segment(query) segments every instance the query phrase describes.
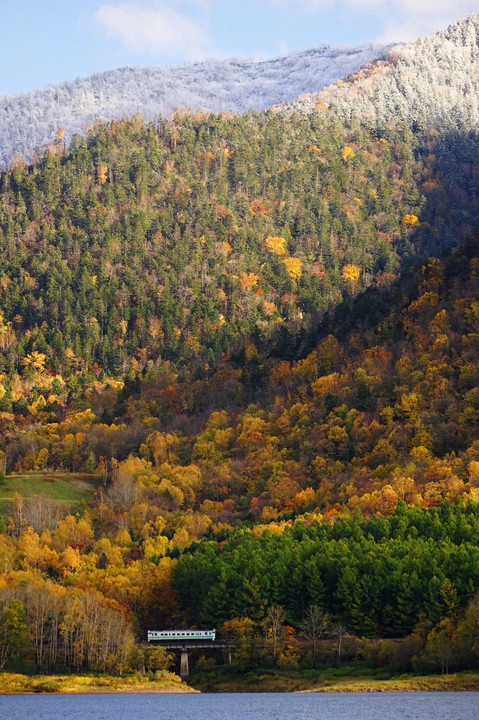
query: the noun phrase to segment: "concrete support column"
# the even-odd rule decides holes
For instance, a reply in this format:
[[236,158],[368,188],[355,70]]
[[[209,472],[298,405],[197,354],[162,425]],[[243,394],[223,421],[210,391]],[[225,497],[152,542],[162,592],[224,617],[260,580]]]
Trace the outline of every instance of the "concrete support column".
[[189,674],[188,652],[186,648],[182,648],[181,654],[180,665],[180,678],[188,678]]

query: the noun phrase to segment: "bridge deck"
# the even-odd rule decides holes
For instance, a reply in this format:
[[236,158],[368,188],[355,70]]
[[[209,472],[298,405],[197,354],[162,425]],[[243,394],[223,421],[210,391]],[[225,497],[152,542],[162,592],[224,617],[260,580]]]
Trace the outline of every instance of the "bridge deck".
[[198,648],[202,649],[207,648],[227,648],[234,647],[237,643],[234,641],[223,640],[217,641],[195,641],[190,640],[186,642],[181,640],[177,641],[157,639],[153,639],[148,642],[169,649],[178,649],[180,650],[185,649],[189,650]]

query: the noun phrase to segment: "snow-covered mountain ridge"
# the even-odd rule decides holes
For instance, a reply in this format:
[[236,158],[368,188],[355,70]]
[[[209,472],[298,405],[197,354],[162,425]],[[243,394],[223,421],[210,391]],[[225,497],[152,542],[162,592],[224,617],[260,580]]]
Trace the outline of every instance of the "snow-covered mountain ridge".
[[28,160],[54,138],[59,128],[64,128],[67,143],[76,132],[82,134],[98,120],[118,119],[140,113],[146,121],[184,109],[239,113],[272,107],[277,112],[299,111],[309,113],[326,106],[346,118],[356,117],[378,127],[392,119],[404,119],[412,128],[431,127],[446,131],[460,129],[479,131],[479,15],[471,15],[443,31],[408,44],[391,47],[369,45],[353,48],[324,46],[264,61],[242,60],[211,60],[169,69],[158,67],[136,68],[125,67],[14,96],[0,96],[0,165],[7,165],[16,153],[22,155]]
[[274,108],[278,113],[291,109],[308,113],[315,111],[319,107],[328,108],[347,118],[353,117],[379,126],[392,119],[403,119],[414,129],[433,128],[443,131],[467,130],[479,131],[479,15],[472,15],[440,32],[415,42],[386,49],[379,62],[370,63],[343,81],[338,81],[317,93],[303,95],[287,106],[283,105]]
[[195,110],[199,108],[208,112],[227,112],[241,113],[251,109],[262,110],[276,104],[289,102],[305,93],[313,93],[358,70],[362,65],[382,56],[383,47],[372,44],[354,48],[336,47],[327,45],[265,61],[239,60],[214,60],[168,69],[159,67],[137,68],[128,67],[95,74],[89,77],[14,96],[0,96],[0,163],[7,164],[16,153],[30,159],[36,148],[42,150],[60,128],[65,128],[65,141],[69,140],[76,133],[82,134],[98,120],[116,119],[141,113],[146,120],[153,119],[160,115],[168,116],[175,111],[186,107]]

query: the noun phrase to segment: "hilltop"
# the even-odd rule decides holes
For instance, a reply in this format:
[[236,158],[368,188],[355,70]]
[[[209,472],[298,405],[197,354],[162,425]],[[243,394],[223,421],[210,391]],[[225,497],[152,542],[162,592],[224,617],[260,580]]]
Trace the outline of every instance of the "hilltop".
[[[388,121],[401,119],[417,131],[432,127],[443,132],[459,131],[476,132],[479,128],[479,79],[477,71],[479,60],[479,15],[471,15],[467,19],[461,20],[442,31],[414,42],[387,48],[379,60],[365,65],[357,71],[316,93],[308,94],[297,99],[288,106],[296,111],[311,113],[321,107],[330,109],[342,117],[350,119],[354,117],[374,127],[381,127]],[[287,108],[283,105],[275,109],[283,113]]]
[[238,59],[214,60],[171,68],[153,67],[127,67],[95,74],[90,77],[67,82],[15,96],[0,96],[0,162],[7,165],[15,154],[22,154],[28,161],[54,139],[59,128],[65,129],[65,139],[68,143],[75,133],[82,134],[98,120],[108,121],[141,114],[146,121],[156,120],[160,114],[167,118],[185,107],[195,111],[199,108],[205,112],[230,112],[238,114],[252,110],[260,111],[274,104],[291,101],[301,93],[314,92],[355,71],[363,64],[381,56],[383,46],[369,45],[353,48],[324,45],[312,49],[262,61]]

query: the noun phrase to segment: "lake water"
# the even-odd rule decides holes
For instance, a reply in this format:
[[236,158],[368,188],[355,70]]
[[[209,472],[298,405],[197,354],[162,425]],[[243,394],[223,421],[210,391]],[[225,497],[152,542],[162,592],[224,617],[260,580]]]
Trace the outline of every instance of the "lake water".
[[479,720],[479,692],[421,693],[370,693],[246,694],[102,694],[80,695],[22,695],[0,696],[0,714],[6,720],[219,720]]

